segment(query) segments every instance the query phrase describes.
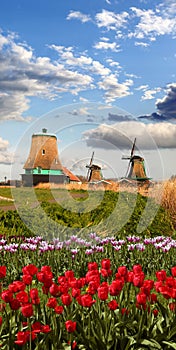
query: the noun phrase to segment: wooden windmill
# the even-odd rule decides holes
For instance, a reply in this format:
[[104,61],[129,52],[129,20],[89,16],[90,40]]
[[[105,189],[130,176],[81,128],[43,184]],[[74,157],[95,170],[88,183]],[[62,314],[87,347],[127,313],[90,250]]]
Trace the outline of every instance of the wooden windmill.
[[138,155],[134,155],[135,148],[136,144],[136,138],[135,138],[133,143],[130,155],[129,157],[123,156],[122,159],[130,160],[129,161],[125,178],[131,180],[135,180],[139,182],[145,182],[149,180],[150,178],[147,177],[144,162],[144,158]]
[[57,145],[57,137],[53,134],[47,133],[47,129],[43,128],[41,132],[32,135],[32,139],[30,151],[27,159],[24,165],[25,173],[26,174],[22,174],[22,181],[24,186],[34,186],[40,183],[50,183],[48,182],[57,183],[66,183],[70,180],[64,173],[59,157]]
[[94,183],[102,181],[102,178],[101,167],[98,165],[93,164],[94,154],[94,152],[93,152],[90,160],[89,165],[86,165],[86,168],[88,168],[87,177],[87,182],[93,182],[91,183],[96,182]]

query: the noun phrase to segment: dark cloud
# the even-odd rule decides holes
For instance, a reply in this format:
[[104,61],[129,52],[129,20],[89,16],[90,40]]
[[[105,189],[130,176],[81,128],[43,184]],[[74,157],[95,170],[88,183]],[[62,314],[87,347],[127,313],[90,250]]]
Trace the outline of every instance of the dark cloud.
[[150,115],[147,115],[139,116],[138,119],[143,119],[155,121],[157,122],[157,121],[159,122],[168,120],[168,118],[163,115],[158,114],[158,113],[155,112]]
[[111,121],[118,122],[130,120],[135,119],[130,115],[117,115],[119,114],[108,113],[108,120]]
[[176,84],[174,83],[169,85],[168,86],[167,94],[162,100],[158,100],[156,104],[156,106],[159,112],[160,113],[165,117],[167,117],[167,119],[172,118],[176,118]]

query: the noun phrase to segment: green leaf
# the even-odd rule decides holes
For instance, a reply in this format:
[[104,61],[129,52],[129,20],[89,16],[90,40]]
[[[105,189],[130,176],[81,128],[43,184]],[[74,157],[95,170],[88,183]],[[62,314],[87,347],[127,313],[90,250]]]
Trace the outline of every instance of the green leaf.
[[169,342],[165,341],[162,342],[162,343],[170,346],[171,348],[176,349],[176,343]]
[[169,334],[169,339],[173,339],[172,338],[176,333],[176,326],[172,328]]

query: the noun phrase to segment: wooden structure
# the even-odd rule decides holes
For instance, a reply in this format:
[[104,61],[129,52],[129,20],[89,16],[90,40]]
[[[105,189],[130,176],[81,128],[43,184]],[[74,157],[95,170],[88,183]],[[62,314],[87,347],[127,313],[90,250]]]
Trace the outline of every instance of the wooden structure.
[[47,133],[47,129],[42,129],[42,133],[37,133],[32,135],[32,141],[30,150],[29,155],[24,165],[25,173],[26,174],[22,174],[22,182],[24,186],[34,186],[40,183],[69,183],[69,178],[64,172],[58,154],[57,139],[56,135]]
[[90,160],[90,161],[89,165],[86,165],[86,168],[88,168],[87,177],[87,182],[93,183],[101,181],[103,177],[102,178],[101,167],[98,165],[93,164],[94,155],[94,151]]
[[74,175],[70,170],[65,167],[63,167],[63,171],[65,175],[69,178],[69,183],[76,184],[80,184],[82,183],[78,176]]
[[133,143],[130,156],[128,157],[123,156],[122,159],[126,159],[130,161],[129,162],[126,174],[124,179],[132,181],[137,181],[138,183],[142,183],[149,182],[150,178],[148,176],[147,178],[145,167],[144,160],[145,159],[138,155],[134,155],[135,148],[136,144],[136,138],[135,138]]

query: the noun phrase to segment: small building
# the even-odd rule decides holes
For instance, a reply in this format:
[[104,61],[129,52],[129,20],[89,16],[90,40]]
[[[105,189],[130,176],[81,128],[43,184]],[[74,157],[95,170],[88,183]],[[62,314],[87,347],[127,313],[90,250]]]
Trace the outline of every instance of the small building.
[[69,170],[65,167],[63,167],[63,171],[65,175],[69,178],[69,183],[74,183],[81,184],[82,182],[80,179]]
[[22,174],[22,182],[24,186],[35,186],[41,183],[51,183],[62,184],[70,182],[68,176],[64,173],[62,165],[59,158],[57,143],[57,137],[53,134],[47,133],[47,129],[42,129],[42,132],[36,133],[32,135],[32,139],[30,151],[27,159],[24,165],[25,173],[26,174]]

